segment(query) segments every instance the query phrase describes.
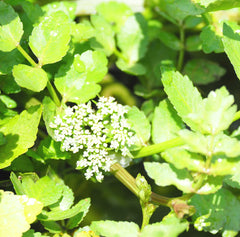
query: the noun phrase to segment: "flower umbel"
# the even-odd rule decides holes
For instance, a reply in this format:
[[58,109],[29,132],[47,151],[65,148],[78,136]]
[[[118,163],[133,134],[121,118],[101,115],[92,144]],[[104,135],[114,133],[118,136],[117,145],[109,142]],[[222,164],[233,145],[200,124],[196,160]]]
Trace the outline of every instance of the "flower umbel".
[[54,133],[56,141],[62,142],[62,149],[66,151],[71,151],[74,153],[81,152],[81,158],[77,163],[77,168],[86,169],[85,176],[88,179],[94,176],[100,183],[104,177],[102,171],[109,172],[112,164],[118,162],[125,167],[131,162],[131,155],[129,150],[132,145],[138,142],[138,138],[125,117],[125,115],[128,111],[126,107],[117,103],[113,97],[100,97],[98,102],[96,102],[96,110],[93,109],[91,103],[76,105],[72,107],[67,107],[61,117],[58,114],[50,126],[54,129]]

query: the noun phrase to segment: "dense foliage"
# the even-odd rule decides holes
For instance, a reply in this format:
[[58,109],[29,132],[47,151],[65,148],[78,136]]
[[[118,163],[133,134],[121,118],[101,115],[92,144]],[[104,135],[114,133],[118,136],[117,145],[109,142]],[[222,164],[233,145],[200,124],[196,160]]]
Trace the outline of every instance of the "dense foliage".
[[240,131],[239,126],[240,112],[237,108],[239,103],[240,55],[240,22],[239,0],[147,0],[141,13],[122,3],[112,1],[99,4],[95,13],[84,15],[77,14],[77,2],[71,1],[50,2],[21,0],[0,0],[0,219],[0,237],[36,237],[47,236],[82,237],[99,236],[140,237],[209,236],[216,234],[226,237],[236,236],[240,230]]

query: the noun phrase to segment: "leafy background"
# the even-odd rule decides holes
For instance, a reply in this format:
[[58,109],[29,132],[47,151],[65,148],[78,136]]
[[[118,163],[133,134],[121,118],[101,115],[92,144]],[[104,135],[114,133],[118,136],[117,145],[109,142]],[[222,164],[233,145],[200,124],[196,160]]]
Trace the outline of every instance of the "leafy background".
[[[121,103],[139,107],[143,112],[132,111],[136,118],[132,117],[133,121],[139,120],[135,128],[148,144],[150,127],[143,114],[152,122],[152,135],[150,143],[156,144],[176,137],[176,132],[184,128],[184,122],[193,130],[203,133],[201,146],[197,141],[200,137],[183,130],[180,134],[182,138],[193,142],[190,150],[169,150],[162,153],[162,157],[158,154],[134,160],[132,165],[127,169],[135,178],[139,172],[145,176],[153,191],[169,197],[181,196],[182,191],[188,193],[191,185],[182,184],[174,175],[180,170],[186,168],[194,172],[202,167],[189,166],[190,162],[176,162],[174,154],[180,152],[187,157],[197,160],[202,158],[198,153],[204,154],[204,136],[209,134],[209,130],[203,126],[205,120],[214,127],[216,117],[221,118],[225,112],[229,117],[219,122],[216,133],[227,129],[233,119],[236,107],[230,107],[234,99],[223,89],[216,91],[217,101],[210,96],[206,106],[200,107],[202,99],[207,97],[210,91],[225,86],[235,98],[235,103],[239,105],[239,68],[238,64],[239,38],[238,30],[239,10],[231,8],[240,6],[237,1],[189,1],[149,0],[145,1],[145,10],[142,14],[133,12],[128,6],[111,3],[98,6],[97,13],[89,16],[75,15],[75,5],[72,1],[48,4],[43,1],[37,2],[41,7],[26,1],[0,1],[0,17],[3,31],[11,32],[16,36],[11,41],[1,38],[0,43],[0,124],[0,161],[1,189],[15,192],[19,195],[27,195],[43,203],[45,210],[37,217],[40,221],[32,224],[33,229],[42,232],[44,227],[54,233],[62,232],[58,221],[67,218],[63,226],[72,231],[81,221],[81,226],[90,225],[92,221],[104,220],[125,221],[134,222],[141,226],[141,210],[137,199],[111,175],[106,176],[104,182],[100,184],[85,180],[81,173],[73,168],[77,158],[59,150],[60,146],[46,134],[52,135],[49,124],[57,112],[60,101],[54,100],[54,94],[51,99],[47,90],[52,91],[48,79],[62,97],[62,102],[67,104],[86,102],[98,94],[115,96]],[[231,169],[215,166],[211,172],[216,176],[206,182],[211,185],[212,194],[206,195],[195,195],[190,203],[205,211],[218,208],[211,201],[216,199],[223,200],[220,204],[224,211],[210,217],[210,221],[213,225],[204,229],[214,233],[222,228],[239,231],[239,200],[239,179],[236,175],[224,181],[227,188],[219,189],[222,183],[222,175],[228,175]],[[236,167],[239,159],[238,143],[232,154],[231,146],[234,142],[221,137],[229,147],[222,149],[228,157],[236,157]],[[151,223],[158,222],[169,212],[169,208],[160,206],[153,215]],[[191,103],[188,111],[176,95],[172,83]],[[179,236],[213,236],[208,232],[198,232],[191,226],[189,231],[183,233]],[[197,212],[192,218],[201,231],[201,223],[209,217],[207,212],[201,215]],[[163,226],[173,224],[183,231],[186,227],[184,223],[179,223],[171,216],[163,222]],[[112,222],[101,224],[93,222],[92,228],[101,228],[118,225]],[[32,66],[22,55],[24,49],[32,58]],[[234,122],[225,134],[229,135],[240,123]],[[10,23],[4,22],[6,10],[14,20]],[[168,173],[160,172],[163,177],[155,177],[155,167]],[[174,67],[192,80],[193,84],[179,73],[173,72]],[[149,226],[142,234],[147,236],[155,227]],[[228,218],[232,217],[235,222],[223,222],[221,216]],[[129,223],[133,236],[138,226]],[[21,48],[16,49],[16,42],[20,42]],[[238,139],[240,133],[236,131],[234,137]],[[20,203],[13,198],[16,205],[21,208]],[[59,211],[59,207],[65,207],[64,213]],[[192,177],[186,172],[190,184]],[[227,160],[225,165],[231,166],[231,162]],[[215,106],[224,109],[218,110],[214,111]],[[46,18],[40,19],[44,11]],[[230,232],[224,236],[233,236]],[[44,118],[39,120],[42,112]],[[213,114],[208,113],[209,107]],[[13,7],[19,16],[13,12]],[[167,94],[169,100],[164,100]],[[235,207],[237,212],[231,212]],[[29,236],[34,236],[30,230]],[[91,197],[91,208],[89,203]]]

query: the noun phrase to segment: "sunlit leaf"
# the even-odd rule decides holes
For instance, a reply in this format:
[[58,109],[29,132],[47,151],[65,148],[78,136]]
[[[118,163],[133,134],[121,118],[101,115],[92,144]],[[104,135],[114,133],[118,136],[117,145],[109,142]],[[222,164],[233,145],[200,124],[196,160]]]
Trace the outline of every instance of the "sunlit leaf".
[[43,69],[29,66],[27,65],[21,64],[17,64],[19,65],[15,65],[13,69],[13,75],[15,80],[19,86],[26,88],[33,91],[38,92],[42,90],[46,87],[48,80],[47,74]]
[[21,38],[23,34],[23,26],[21,21],[18,15],[17,14],[10,5],[8,5],[2,1],[0,3],[0,50],[6,52],[13,51],[11,50],[15,49],[20,42]]
[[31,49],[38,59],[40,65],[51,64],[60,61],[67,52],[69,48],[68,44],[70,40],[70,24],[67,15],[60,11],[54,13],[49,16],[44,17],[40,22],[33,30],[31,35],[29,39],[29,45]]
[[35,141],[38,129],[38,125],[41,117],[42,107],[38,106],[34,106],[36,107],[31,107],[28,111],[24,111],[19,115],[17,115],[10,120],[0,128],[0,132],[2,132],[5,136],[7,143],[1,146],[0,147],[0,168],[6,167],[10,165],[12,161],[20,155],[26,152],[29,148],[33,146]]

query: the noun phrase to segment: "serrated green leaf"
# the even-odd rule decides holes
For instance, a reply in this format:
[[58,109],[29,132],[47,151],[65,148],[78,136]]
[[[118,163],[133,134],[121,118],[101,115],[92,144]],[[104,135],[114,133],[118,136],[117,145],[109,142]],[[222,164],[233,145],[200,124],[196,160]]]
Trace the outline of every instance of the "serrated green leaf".
[[143,16],[140,14],[134,14],[136,15],[129,16],[122,27],[117,35],[117,44],[121,51],[123,55],[127,60],[129,67],[132,66],[140,59],[145,55],[147,48],[148,43],[147,34],[147,23]]
[[110,23],[114,26],[115,33],[116,32],[118,32],[128,17],[128,16],[133,15],[133,13],[130,7],[125,4],[120,2],[115,2],[112,1],[108,2],[103,2],[96,7],[96,11],[101,15]]
[[199,15],[203,13],[204,12],[204,8],[200,6],[193,3],[192,1],[188,0],[180,0],[182,1],[174,0],[162,0],[160,1],[159,2],[159,6],[160,10],[164,12],[169,17],[180,22],[184,20],[187,16],[195,15]]
[[225,53],[226,53],[230,61],[233,66],[236,73],[239,79],[240,79],[240,69],[239,65],[240,55],[239,51],[240,49],[240,27],[237,23],[231,22],[224,22],[223,25],[223,37],[222,41],[224,46]]
[[33,146],[35,141],[42,110],[42,106],[31,107],[28,111],[24,111],[19,115],[17,115],[11,119],[7,123],[0,127],[0,131],[5,135],[7,143],[1,146],[0,147],[0,168],[6,167],[10,165],[12,161],[20,155],[26,152],[29,148]]
[[43,69],[29,66],[27,65],[22,64],[18,64],[13,67],[13,75],[15,80],[19,86],[23,87],[36,92],[40,92],[41,91],[46,87],[48,80],[47,74]]
[[175,185],[176,187],[184,192],[188,193],[193,191],[192,187],[193,183],[193,178],[187,170],[185,169],[177,170],[173,165],[165,163],[151,162],[145,162],[144,165],[146,171],[150,178],[154,179],[154,180],[156,184],[160,186],[164,186]]
[[188,226],[188,225],[187,221],[182,220],[173,215],[168,215],[159,223],[150,224],[144,227],[143,231],[142,231],[140,236],[143,237],[150,237],[148,236],[155,237],[176,237],[185,230]]
[[173,107],[168,100],[164,100],[159,103],[159,106],[155,108],[153,116],[152,125],[152,139],[154,143],[158,143],[166,141],[174,138],[178,136],[177,132],[184,127],[183,123],[181,119],[177,114]]
[[151,126],[143,111],[141,111],[136,107],[135,106],[130,108],[129,109],[127,113],[127,118],[128,120],[131,124],[138,137],[143,144],[148,142],[147,141],[150,139],[150,132]]
[[22,9],[23,7],[24,13],[26,13],[28,20],[30,20],[30,22],[34,24],[35,23],[37,23],[39,19],[43,14],[42,8],[38,5],[28,1],[21,1],[21,4],[20,2]]
[[183,148],[171,148],[173,149],[169,149],[161,153],[162,157],[169,163],[173,164],[177,169],[182,169],[186,168],[191,171],[200,172],[200,173],[205,171],[205,161],[204,157],[198,154],[188,151]]
[[193,177],[187,169],[176,169],[173,165],[165,163],[149,162],[145,162],[144,165],[146,171],[150,178],[154,179],[154,180],[157,185],[161,186],[165,186],[174,185],[180,190],[181,190],[186,193],[190,193],[195,192],[201,194],[206,194],[215,192],[219,189],[221,188],[222,184],[223,177],[217,177],[209,176],[204,180],[203,185],[200,189],[196,190],[194,188],[195,185]]
[[206,11],[210,11],[210,12],[214,11],[225,10],[232,8],[235,8],[240,7],[240,2],[233,0],[193,0],[193,2],[197,3],[206,8]]
[[0,76],[0,87],[3,92],[7,94],[17,93],[21,91],[21,89],[17,83],[15,81],[12,75],[2,75],[4,76]]
[[91,41],[91,47],[97,50],[101,50],[102,51],[108,56],[110,56],[114,51],[116,46],[115,45],[115,33],[111,24],[106,21],[103,16],[97,15],[91,15],[90,18],[91,18],[91,22],[93,25],[95,29],[95,39],[94,37]]
[[107,60],[105,55],[102,52],[89,50],[80,55],[76,54],[74,57],[73,61],[71,61],[66,65],[62,66],[59,71],[55,78],[55,84],[57,88],[63,97],[63,101],[69,101],[79,103],[84,103],[93,98],[99,93],[101,89],[100,85],[96,84],[102,80],[104,76],[107,72]]
[[20,42],[21,38],[23,34],[23,26],[21,21],[18,15],[17,14],[10,5],[8,5],[2,1],[0,3],[0,50],[6,52],[7,52],[11,51],[17,47]]
[[93,223],[92,221],[90,228],[97,234],[98,234],[109,237],[123,237],[121,236],[130,237],[137,237],[139,234],[139,229],[138,225],[132,222],[126,222],[104,221],[94,221]]
[[6,142],[6,140],[4,135],[1,131],[0,134],[0,146],[5,144]]
[[236,105],[232,105],[234,102],[234,98],[232,94],[231,96],[225,87],[220,87],[222,88],[210,92],[207,98],[203,99],[203,106],[199,108],[198,112],[195,114],[189,115],[189,118],[194,122],[195,122],[199,129],[202,133],[213,134],[217,134],[222,131],[228,128],[232,122],[235,114],[237,110]]
[[27,196],[34,198],[39,201],[43,203],[44,206],[48,206],[56,202],[60,199],[63,190],[62,186],[58,185],[52,180],[47,176],[45,176],[34,182],[31,177],[27,176],[23,176],[22,179],[22,185],[24,189]]
[[3,74],[9,74],[12,70],[14,65],[16,65],[23,62],[24,60],[23,56],[20,53],[17,49],[13,49],[12,51],[8,52],[4,52],[0,51],[0,75]]
[[189,60],[186,64],[184,68],[184,74],[186,74],[190,77],[194,84],[203,85],[211,83],[217,81],[225,74],[226,70],[218,65],[218,64],[214,62],[207,59],[203,59],[199,58],[200,59],[195,59]]
[[64,159],[62,160],[68,159],[70,158],[70,154],[67,152],[65,152],[61,151],[61,143],[59,142],[54,141],[54,140],[50,138],[52,137],[48,137],[46,138],[40,142],[40,144],[37,149],[37,154],[43,158],[44,160],[51,159]]
[[190,131],[186,129],[179,131],[179,134],[184,141],[189,145],[188,149],[193,152],[195,152],[208,156],[208,154],[214,155],[218,155],[224,154],[229,157],[235,157],[239,155],[240,155],[240,143],[237,139],[233,138],[230,137],[222,133],[219,134],[215,136],[210,136],[212,135],[205,136],[199,133],[195,133]]
[[70,24],[67,15],[60,11],[54,13],[49,16],[44,17],[40,23],[34,28],[31,35],[29,39],[29,45],[31,49],[38,59],[40,65],[51,64],[60,61],[66,54],[69,47],[68,44],[70,40]]
[[39,220],[44,221],[55,221],[67,219],[77,215],[78,214],[82,212],[85,213],[88,211],[90,204],[90,199],[84,199],[80,201],[70,209],[66,210],[55,210],[47,212],[48,211],[43,211],[38,217]]
[[10,192],[5,192],[1,190],[0,191],[0,236],[8,236],[21,237],[23,232],[27,231],[30,227],[29,223],[27,222],[25,218],[24,207],[21,203],[17,196]]
[[217,33],[214,26],[213,25],[209,25],[205,27],[202,30],[201,35],[200,33],[200,38],[202,42],[202,48],[204,53],[211,53],[213,52],[218,53],[222,53],[224,50],[221,36]]
[[61,11],[65,13],[69,18],[69,20],[74,20],[74,19],[76,16],[76,10],[77,6],[76,2],[63,1],[61,2],[55,2],[49,3],[43,6],[42,9],[44,13],[45,16],[49,16],[53,14],[58,11]]
[[162,80],[164,87],[165,92],[166,92],[170,101],[173,105],[184,122],[188,125],[194,130],[198,130],[198,126],[195,125],[189,117],[189,114],[194,114],[198,112],[202,105],[202,98],[198,90],[194,87],[192,83],[187,76],[182,76],[179,72],[169,71],[168,72],[167,70],[163,72]]
[[217,193],[208,195],[194,195],[191,200],[190,204],[195,206],[197,212],[193,216],[194,224],[195,228],[200,231],[202,230],[209,231],[213,233],[217,233],[219,231],[231,230],[236,231],[240,231],[240,219],[239,215],[240,207],[240,203],[236,196],[235,196],[229,191],[225,189],[220,189]]

